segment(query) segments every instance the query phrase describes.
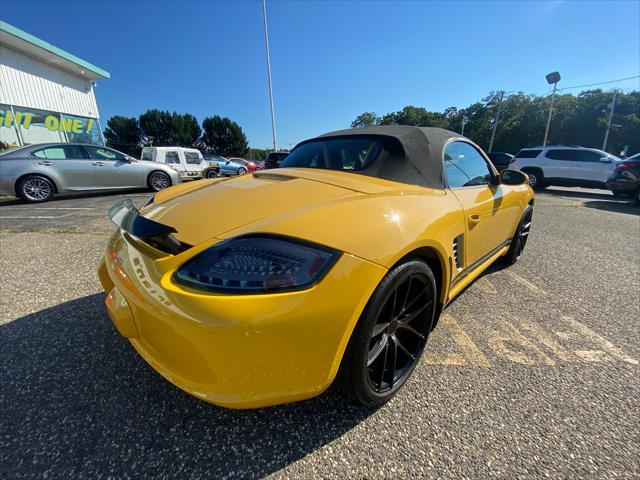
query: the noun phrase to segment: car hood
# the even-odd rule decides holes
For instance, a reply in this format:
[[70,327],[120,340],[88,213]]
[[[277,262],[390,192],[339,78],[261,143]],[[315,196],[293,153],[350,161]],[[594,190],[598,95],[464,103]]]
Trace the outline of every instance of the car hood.
[[142,211],[144,216],[174,228],[177,232],[174,236],[184,243],[195,245],[215,237],[222,237],[225,233],[275,215],[286,214],[294,216],[333,202],[339,202],[367,195],[402,189],[401,184],[350,173],[323,171],[311,169],[280,169],[226,179],[204,180],[180,185],[157,193],[154,204]]

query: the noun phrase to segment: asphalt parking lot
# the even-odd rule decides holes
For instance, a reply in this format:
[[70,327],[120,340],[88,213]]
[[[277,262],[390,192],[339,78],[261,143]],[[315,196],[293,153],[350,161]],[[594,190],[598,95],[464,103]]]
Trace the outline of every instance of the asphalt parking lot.
[[95,270],[112,226],[104,216],[108,207],[127,195],[142,203],[148,193],[67,198],[40,205],[26,205],[12,199],[0,198],[0,373],[0,478],[100,478],[165,477],[196,478],[389,478],[406,477],[467,478],[639,478],[640,469],[640,208],[618,201],[604,191],[550,189],[537,195],[532,233],[522,262],[507,269],[494,266],[447,308],[412,379],[392,401],[376,411],[348,405],[332,392],[310,401],[252,411],[231,411],[208,405],[176,389],[148,367],[116,331],[107,316]]

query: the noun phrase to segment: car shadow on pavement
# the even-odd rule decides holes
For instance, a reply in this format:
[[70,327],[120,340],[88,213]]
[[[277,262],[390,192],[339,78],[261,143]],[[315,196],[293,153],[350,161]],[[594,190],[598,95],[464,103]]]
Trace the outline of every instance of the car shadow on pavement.
[[616,199],[615,201],[590,201],[584,202],[584,206],[588,208],[592,208],[600,210],[639,216],[640,214],[640,206],[630,201]]
[[126,340],[119,336],[108,317],[103,304],[103,294],[94,294],[25,316],[0,327],[2,386],[0,393],[1,428],[0,445],[0,477],[98,477],[218,477],[258,478],[281,469],[348,431],[376,410],[352,406],[330,392],[312,400],[257,410],[236,411],[219,408],[196,399],[169,384],[140,358]]

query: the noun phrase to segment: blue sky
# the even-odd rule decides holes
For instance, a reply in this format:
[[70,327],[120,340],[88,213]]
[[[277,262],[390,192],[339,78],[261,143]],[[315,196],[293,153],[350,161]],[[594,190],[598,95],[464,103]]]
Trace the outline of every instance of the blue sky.
[[[550,91],[543,76],[554,69],[562,73],[560,88],[640,75],[640,1],[441,2],[267,1],[278,143],[285,148],[307,137],[348,126],[359,113],[370,110],[382,115],[410,104],[440,111],[449,106],[465,107],[493,90],[517,90],[542,95]],[[139,1],[16,2],[3,0],[0,4],[0,18],[110,72],[112,77],[99,83],[96,92],[103,125],[111,115],[137,116],[150,108],[192,113],[199,119],[216,114],[230,117],[243,127],[252,147],[263,148],[271,145],[271,138],[261,1]],[[640,89],[638,78],[614,86]]]

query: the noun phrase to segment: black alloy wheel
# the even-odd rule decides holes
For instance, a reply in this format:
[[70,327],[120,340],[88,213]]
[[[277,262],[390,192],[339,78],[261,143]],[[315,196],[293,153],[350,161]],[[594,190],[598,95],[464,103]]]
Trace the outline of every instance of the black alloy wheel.
[[520,258],[526,245],[529,235],[532,222],[533,209],[529,204],[526,208],[512,241],[509,249],[505,255],[505,259],[508,264],[515,264]]
[[212,170],[207,171],[206,178],[210,179],[215,178],[216,178],[218,174],[217,173],[215,170],[211,169]]
[[419,360],[427,341],[434,319],[437,298],[435,278],[429,266],[418,260],[411,260],[396,267],[386,275],[372,296],[353,334],[343,360],[338,381],[339,386],[346,395],[358,403],[370,406],[381,405],[390,399],[406,382]]

